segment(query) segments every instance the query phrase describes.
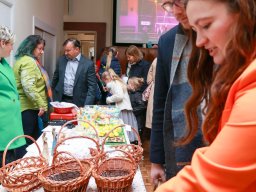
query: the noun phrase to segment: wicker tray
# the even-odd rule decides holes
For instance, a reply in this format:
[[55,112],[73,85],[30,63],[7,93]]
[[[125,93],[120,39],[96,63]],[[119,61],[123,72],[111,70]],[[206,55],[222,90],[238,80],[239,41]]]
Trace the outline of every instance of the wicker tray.
[[[132,144],[122,144],[114,146],[112,146],[116,149],[119,149],[127,152],[127,153],[131,154],[133,158],[134,158],[137,165],[138,165],[141,160],[143,156],[143,150],[141,140],[139,134],[136,130],[137,129],[131,128],[133,132],[134,132],[137,137],[138,141],[138,145]],[[120,125],[115,127],[111,130],[107,134],[102,143],[102,151],[104,151],[104,146],[110,133],[116,129],[120,127],[126,126],[124,125]]]
[[[71,154],[67,152],[61,151],[54,155],[52,163],[52,166],[46,168],[41,171],[38,175],[38,177],[41,182],[45,192],[85,192],[90,178],[93,167],[93,165],[91,162],[82,160],[82,161],[79,160]],[[61,154],[66,154],[70,155],[73,159],[63,158],[56,158]]]
[[[8,144],[5,149],[3,156],[3,166],[1,170],[0,182],[5,189],[12,192],[24,192],[31,191],[40,187],[41,185],[40,181],[38,179],[38,173],[39,171],[47,166],[47,162],[45,158],[44,158],[38,145],[35,140],[31,137],[27,135],[22,135],[16,137],[8,143]],[[39,152],[39,156],[37,157],[27,157],[20,159],[17,160],[6,165],[5,166],[5,162],[7,151],[9,147],[13,142],[21,137],[25,137],[32,140],[35,144]]]
[[[117,149],[117,150],[105,152],[103,154],[99,159],[95,168],[92,173],[97,185],[98,192],[126,192],[130,190],[136,170],[136,163],[133,158],[130,154],[121,150]],[[107,154],[110,153],[115,152],[117,151],[121,152],[125,154],[125,156],[119,157],[108,157]]]

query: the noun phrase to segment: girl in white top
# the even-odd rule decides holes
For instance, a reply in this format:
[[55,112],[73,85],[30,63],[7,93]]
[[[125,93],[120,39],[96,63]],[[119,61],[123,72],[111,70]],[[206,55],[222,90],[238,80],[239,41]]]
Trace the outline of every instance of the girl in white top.
[[[137,130],[138,132],[138,127],[136,119],[132,111],[132,108],[126,85],[118,75],[110,68],[102,74],[102,79],[104,83],[105,83],[108,90],[112,95],[106,98],[106,103],[108,104],[115,103],[116,107],[117,107],[121,110],[120,114],[120,118],[122,119],[124,123],[131,126]],[[128,134],[130,142],[133,142],[137,140],[135,136],[132,132],[128,132]]]

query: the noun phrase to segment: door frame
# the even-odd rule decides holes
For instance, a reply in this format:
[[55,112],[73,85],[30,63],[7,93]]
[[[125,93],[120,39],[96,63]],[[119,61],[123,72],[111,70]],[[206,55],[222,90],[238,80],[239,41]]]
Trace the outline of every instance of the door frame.
[[[32,26],[33,26],[32,30],[32,34],[35,34],[36,27],[37,28],[51,35],[52,35],[53,39],[52,56],[53,56],[52,60],[51,65],[47,65],[52,69],[48,69],[46,66],[46,70],[48,70],[48,74],[49,72],[53,72],[48,75],[51,77],[53,74],[56,66],[57,54],[57,40],[56,33],[57,29],[44,22],[40,19],[35,16],[33,16],[33,22]],[[42,63],[44,66],[45,60],[46,55],[43,55],[42,59]]]
[[[96,61],[96,57],[95,53],[98,51],[96,50],[97,44],[97,33],[94,31],[64,31],[64,35],[65,39],[72,37],[73,37],[77,39],[81,42],[81,49],[82,49],[82,46],[84,41],[89,42],[87,43],[93,42],[94,46],[93,44],[93,51],[94,55],[93,53],[94,59],[93,58],[94,63]],[[86,36],[88,35],[93,36],[93,40],[87,39],[89,37],[83,37],[80,35],[86,35]],[[80,50],[82,51],[80,52],[89,58],[87,59],[91,59],[91,57],[87,55],[89,54],[83,52],[83,50]]]
[[96,31],[96,38],[97,36],[96,45],[96,58],[98,59],[100,56],[101,50],[106,47],[106,23],[90,22],[64,22],[64,31]]

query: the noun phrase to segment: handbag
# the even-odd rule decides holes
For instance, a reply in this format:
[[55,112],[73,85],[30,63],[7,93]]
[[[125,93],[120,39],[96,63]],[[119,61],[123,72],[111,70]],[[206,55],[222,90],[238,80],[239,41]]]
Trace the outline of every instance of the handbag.
[[151,81],[151,82],[143,92],[142,95],[142,100],[144,101],[148,101],[150,94],[153,84],[153,81]]

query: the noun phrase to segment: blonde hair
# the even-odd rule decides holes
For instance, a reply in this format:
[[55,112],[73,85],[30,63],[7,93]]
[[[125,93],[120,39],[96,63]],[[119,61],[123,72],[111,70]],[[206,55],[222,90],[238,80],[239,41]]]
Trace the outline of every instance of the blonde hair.
[[112,59],[113,53],[110,51],[109,51],[107,56],[106,63],[106,70],[110,69],[110,67]]
[[131,77],[130,79],[129,77],[128,84],[132,82],[134,86],[134,91],[136,91],[140,89],[144,83],[144,79],[143,78],[135,77]]
[[103,72],[101,77],[103,81],[106,80],[112,80],[112,79],[108,71],[105,71]]
[[105,80],[112,80],[120,83],[124,91],[127,91],[127,86],[119,76],[115,73],[113,69],[109,68],[109,69],[102,73],[102,79]]
[[14,43],[14,38],[15,38],[14,34],[10,31],[10,29],[4,26],[0,26],[0,40],[2,40],[6,43]]

